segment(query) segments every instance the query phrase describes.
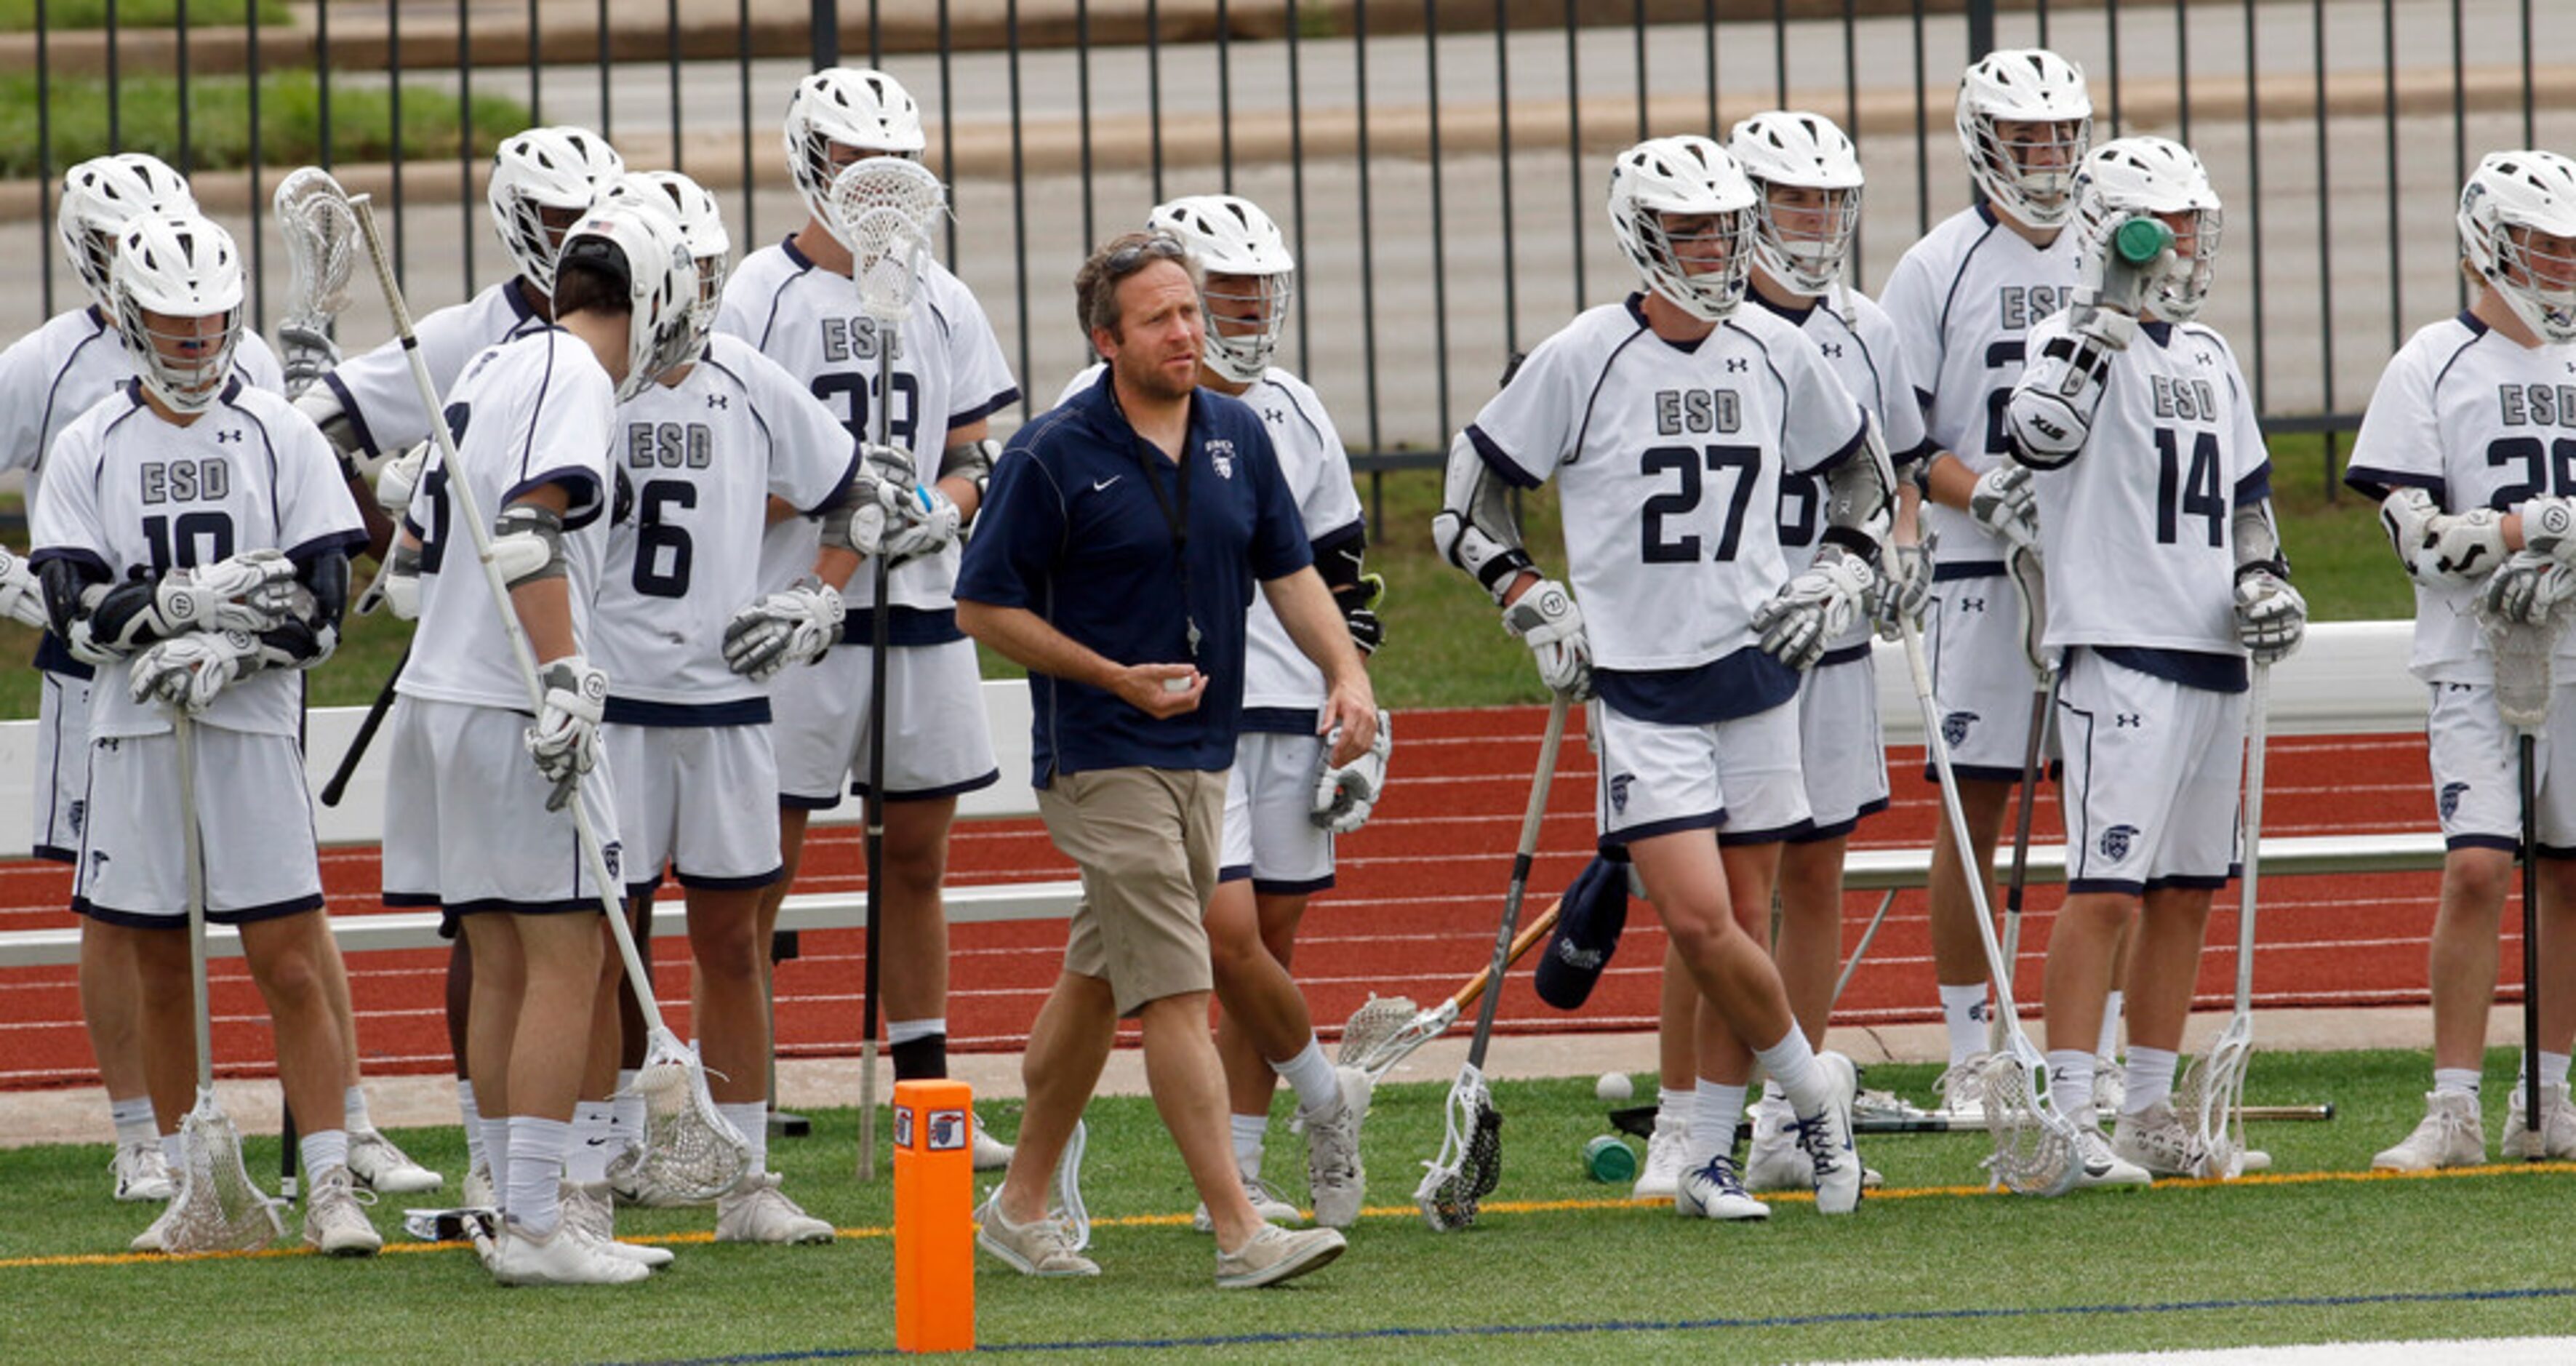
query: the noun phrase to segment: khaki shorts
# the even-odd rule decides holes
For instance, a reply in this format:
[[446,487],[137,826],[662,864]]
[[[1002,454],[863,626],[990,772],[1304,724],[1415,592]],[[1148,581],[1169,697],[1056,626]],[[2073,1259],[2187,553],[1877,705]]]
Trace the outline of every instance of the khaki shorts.
[[1217,886],[1227,773],[1126,767],[1059,775],[1037,793],[1040,813],[1056,847],[1080,867],[1085,895],[1070,924],[1064,967],[1069,973],[1108,980],[1120,1015],[1128,1017],[1158,998],[1212,990],[1212,971],[1202,914]]

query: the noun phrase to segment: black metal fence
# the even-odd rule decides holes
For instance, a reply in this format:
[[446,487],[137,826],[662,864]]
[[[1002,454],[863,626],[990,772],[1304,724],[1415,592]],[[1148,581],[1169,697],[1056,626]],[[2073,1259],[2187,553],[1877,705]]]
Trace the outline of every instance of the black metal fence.
[[[330,0],[208,28],[59,30],[38,0],[34,33],[0,38],[0,67],[34,71],[36,169],[0,196],[36,249],[0,270],[18,284],[17,331],[78,297],[51,235],[51,179],[87,149],[62,130],[103,103],[108,144],[152,150],[193,172],[206,207],[250,231],[261,320],[284,269],[260,219],[283,156],[262,157],[263,73],[309,89],[328,143],[334,108],[357,95],[416,104],[428,94],[513,100],[529,122],[583,122],[614,139],[634,165],[687,169],[735,204],[737,248],[773,241],[802,219],[785,179],[776,118],[797,75],[832,55],[890,70],[921,99],[956,207],[946,256],[983,300],[1038,410],[1084,360],[1067,287],[1083,249],[1169,195],[1224,188],[1261,201],[1289,232],[1303,269],[1285,360],[1318,385],[1366,467],[1425,464],[1490,391],[1506,357],[1631,283],[1605,228],[1600,193],[1610,153],[1650,133],[1715,131],[1764,106],[1812,107],[1853,131],[1871,179],[1855,271],[1874,290],[1906,245],[1970,194],[1950,120],[1958,67],[1986,46],[2051,45],[2086,66],[2095,86],[2097,133],[2160,131],[2198,147],[2230,208],[2221,281],[2207,317],[2232,338],[2275,430],[2348,429],[2389,351],[2461,300],[2451,216],[2459,182],[2485,149],[2576,144],[2576,7],[2521,0],[2117,0],[1999,6],[1979,0],[839,0],[744,0],[667,0],[570,18],[559,4]],[[460,299],[507,267],[490,241],[479,181],[488,148],[462,111],[449,153],[423,160],[403,144],[343,176],[388,202],[402,272],[417,308]],[[211,83],[249,76],[249,154],[216,166],[198,95]],[[176,128],[144,134],[132,112],[141,99],[176,100]],[[363,301],[343,323],[353,340],[380,335]]]

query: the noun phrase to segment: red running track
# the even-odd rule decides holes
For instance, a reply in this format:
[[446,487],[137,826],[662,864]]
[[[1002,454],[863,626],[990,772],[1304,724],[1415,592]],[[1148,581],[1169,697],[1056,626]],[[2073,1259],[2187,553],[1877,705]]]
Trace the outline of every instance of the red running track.
[[[1545,712],[1534,707],[1403,712],[1389,793],[1368,827],[1342,841],[1340,885],[1314,899],[1295,964],[1326,1034],[1373,992],[1432,1002],[1450,993],[1489,956]],[[2420,1004],[2437,880],[2430,874],[2265,879],[2256,990],[2262,1005]],[[2274,739],[2269,752],[2267,834],[2352,834],[2429,829],[2434,820],[2422,740],[2403,737]],[[951,1042],[964,1050],[1018,1049],[1059,963],[1062,922],[956,926],[953,932]],[[351,960],[366,1067],[373,1073],[446,1071],[442,952],[386,952]],[[0,1087],[54,1086],[94,1080],[71,968],[0,970]],[[855,1053],[865,935],[855,930],[806,934],[803,955],[778,970],[778,1046],[790,1056]],[[1642,905],[1585,1012],[1565,1016],[1538,1003],[1522,975],[1501,1001],[1502,1028],[1522,1032],[1651,1028],[1664,935]],[[1851,986],[1838,1019],[1861,1024],[1936,1020],[1922,893],[1902,893]],[[1533,914],[1570,881],[1592,849],[1593,758],[1570,735],[1548,809],[1530,902]],[[953,883],[1071,877],[1035,820],[960,824],[951,849]],[[213,994],[219,1070],[231,1076],[267,1072],[272,1056],[264,1012],[239,960],[218,960]],[[1891,753],[1894,805],[1856,832],[1858,847],[1928,846],[1938,799],[1916,750]],[[0,864],[0,932],[66,925],[70,870],[60,864]],[[865,885],[857,830],[818,831],[797,890],[842,891]],[[333,913],[379,913],[376,850],[327,851],[323,877]],[[2234,891],[2221,892],[2198,988],[2204,1007],[2232,999],[2236,924]],[[2015,981],[2032,1000],[2058,888],[2035,888]],[[687,980],[681,941],[664,939],[655,983],[686,1033]],[[1857,942],[1878,897],[1855,892],[1847,901],[1846,947]],[[2060,838],[2053,801],[2037,816],[2041,843]]]

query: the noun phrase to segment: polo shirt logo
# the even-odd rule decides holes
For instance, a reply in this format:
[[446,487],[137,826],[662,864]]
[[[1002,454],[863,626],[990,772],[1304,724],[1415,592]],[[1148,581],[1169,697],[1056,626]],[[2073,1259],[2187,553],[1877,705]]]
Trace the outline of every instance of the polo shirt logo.
[[1230,439],[1212,438],[1204,444],[1216,473],[1222,478],[1232,479],[1234,470],[1234,444]]

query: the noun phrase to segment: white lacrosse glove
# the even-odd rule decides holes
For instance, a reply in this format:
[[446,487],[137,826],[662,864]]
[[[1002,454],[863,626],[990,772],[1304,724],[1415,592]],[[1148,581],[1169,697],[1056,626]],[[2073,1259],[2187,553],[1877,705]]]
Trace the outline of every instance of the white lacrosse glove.
[[1334,766],[1330,755],[1341,739],[1341,730],[1337,725],[1327,737],[1309,818],[1315,826],[1342,835],[1359,829],[1372,813],[1374,802],[1384,791],[1391,748],[1391,717],[1382,708],[1377,714],[1376,735],[1370,747],[1348,765]]
[[1579,608],[1562,583],[1541,578],[1503,611],[1503,625],[1532,650],[1543,684],[1551,691],[1566,693],[1575,701],[1588,700],[1593,694],[1591,658]]
[[2576,498],[2543,496],[2529,499],[2519,506],[2524,542],[2528,550],[2552,557],[2564,564],[2576,564]]
[[1902,639],[1904,623],[1911,622],[1919,631],[1924,622],[1934,584],[1934,538],[1928,531],[1920,544],[1904,545],[1891,542],[1883,544],[1878,584],[1870,605],[1874,628],[1880,637],[1891,641]]
[[193,630],[240,631],[255,632],[273,628],[295,613],[296,566],[279,549],[265,548],[237,554],[210,566],[174,570],[164,576],[155,589],[153,611],[160,636]]
[[2271,568],[2251,563],[2238,574],[2235,587],[2236,635],[2258,664],[2272,664],[2294,653],[2303,638],[2308,610],[2301,593]]
[[189,632],[156,642],[135,657],[128,674],[129,695],[138,705],[158,702],[193,714],[205,710],[228,685],[262,667],[260,641],[243,631]]
[[1811,567],[1786,582],[1776,594],[1756,607],[1750,620],[1763,650],[1800,672],[1813,668],[1830,643],[1849,629],[1877,578],[1865,560],[1839,544],[1829,543],[1819,547]]
[[425,467],[433,442],[422,442],[387,460],[379,470],[374,492],[378,505],[388,516],[398,519],[405,515]]
[[301,394],[338,365],[342,355],[332,339],[320,329],[289,322],[279,325],[277,339],[286,393],[291,397]]
[[883,551],[896,565],[926,555],[935,555],[958,538],[963,514],[951,498],[934,484],[916,485],[901,507],[902,521],[883,537]]
[[2008,461],[1980,475],[1971,493],[1969,509],[1971,517],[1988,531],[2004,539],[2010,546],[2039,550],[2036,497],[2031,485],[2032,473],[2027,467]]
[[898,447],[865,444],[849,486],[852,543],[863,557],[884,553],[889,538],[928,511],[921,506],[910,453]]
[[543,702],[535,721],[525,732],[525,745],[541,775],[555,785],[546,805],[549,811],[560,810],[572,796],[580,776],[596,767],[601,747],[598,734],[608,690],[608,677],[577,654],[546,664],[541,675]]
[[41,584],[26,559],[4,547],[0,547],[0,614],[27,626],[42,629],[49,627],[50,621]]
[[738,611],[725,628],[723,647],[726,664],[734,672],[757,681],[769,679],[787,666],[811,664],[822,658],[840,635],[845,615],[844,599],[834,588],[808,575],[787,589],[767,595]]
[[2479,614],[2509,625],[2546,625],[2558,610],[2576,596],[2576,571],[2550,554],[2530,548],[2510,556],[2479,588]]

